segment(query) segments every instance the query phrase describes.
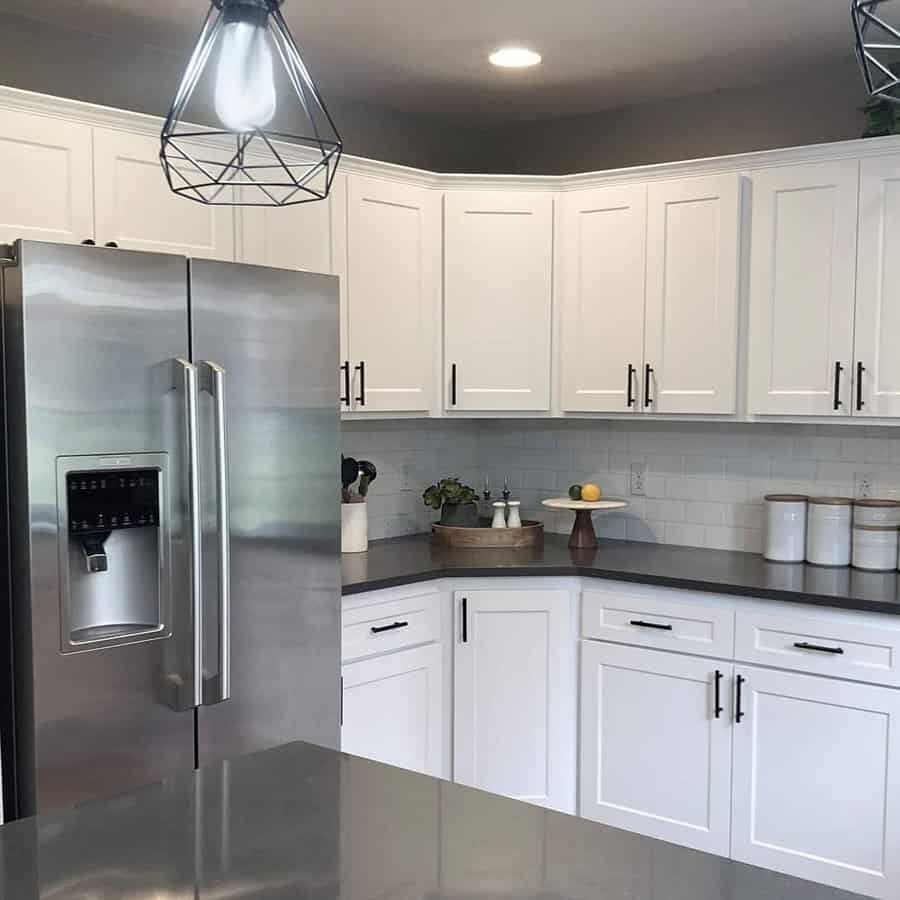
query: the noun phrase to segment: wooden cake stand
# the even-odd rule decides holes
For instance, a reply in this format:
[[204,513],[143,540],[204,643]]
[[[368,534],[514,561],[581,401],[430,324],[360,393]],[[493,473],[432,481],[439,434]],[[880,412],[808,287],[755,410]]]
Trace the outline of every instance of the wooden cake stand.
[[544,506],[554,509],[567,509],[575,512],[575,519],[568,546],[574,549],[595,549],[598,545],[592,521],[592,512],[597,511],[608,511],[620,509],[627,507],[628,503],[622,500],[576,501],[565,498],[552,498],[542,501]]

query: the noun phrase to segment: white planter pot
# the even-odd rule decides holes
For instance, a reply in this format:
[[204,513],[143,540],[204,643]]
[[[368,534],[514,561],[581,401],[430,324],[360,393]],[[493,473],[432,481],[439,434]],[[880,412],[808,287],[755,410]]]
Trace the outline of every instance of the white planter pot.
[[367,502],[341,503],[342,528],[341,547],[342,553],[356,553],[368,551],[368,525]]

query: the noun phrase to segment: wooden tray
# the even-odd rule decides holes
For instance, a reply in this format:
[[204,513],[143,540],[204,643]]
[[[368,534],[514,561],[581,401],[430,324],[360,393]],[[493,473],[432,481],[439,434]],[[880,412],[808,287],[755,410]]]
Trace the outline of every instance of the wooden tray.
[[436,523],[432,525],[433,542],[441,546],[471,549],[513,549],[539,546],[543,542],[544,526],[540,521],[523,520],[522,528],[496,529],[488,527],[465,527],[445,526]]

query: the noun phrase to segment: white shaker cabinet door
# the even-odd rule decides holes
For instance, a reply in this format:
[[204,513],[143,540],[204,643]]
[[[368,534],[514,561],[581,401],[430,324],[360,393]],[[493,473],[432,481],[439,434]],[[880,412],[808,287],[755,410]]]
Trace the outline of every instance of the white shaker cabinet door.
[[645,369],[642,376],[644,410],[665,413],[727,414],[736,412],[739,286],[740,210],[741,179],[736,173],[718,176],[654,183],[648,187],[647,284],[645,340]]
[[581,815],[602,823],[723,856],[729,853],[731,760],[731,704],[727,701],[733,664],[658,651],[583,640],[581,658]]
[[437,643],[346,664],[342,667],[343,693],[343,713],[341,750],[396,766],[436,776],[443,776],[444,695],[443,690],[443,658],[441,645]]
[[234,207],[203,204],[174,194],[169,187],[159,161],[159,137],[96,127],[94,131],[94,169],[97,243],[115,242],[122,249],[178,254],[190,257],[231,261],[235,259]]
[[843,160],[760,170],[753,173],[752,233],[748,361],[749,371],[749,413],[761,415],[797,415],[842,416],[850,414],[857,232],[858,160]]
[[740,861],[885,900],[900,897],[900,694],[892,689],[737,664],[736,671],[742,678],[741,720],[734,725],[732,858]]
[[900,334],[900,155],[863,159],[860,164],[859,227],[855,316],[855,351],[854,356],[852,410],[854,415],[889,417],[900,417],[900,354],[896,351]]
[[0,184],[0,243],[10,243],[17,239],[75,243],[94,238],[94,220],[91,127],[59,119],[10,110],[0,110],[0,170],[3,174]]
[[465,411],[544,411],[550,409],[550,376],[553,220],[553,198],[549,193],[505,191],[462,191],[445,193],[444,329],[445,403],[447,409]]
[[566,812],[574,812],[576,707],[575,644],[570,595],[566,592],[539,590],[482,590],[455,593],[456,633],[454,660],[454,780],[467,785]]
[[560,368],[562,377],[561,406],[563,411],[627,412],[639,409],[643,354],[646,216],[647,188],[643,185],[628,185],[564,193],[557,203],[557,250],[560,269],[558,281],[561,310]]
[[432,405],[434,376],[434,335],[440,300],[440,194],[425,187],[350,174],[348,180],[347,245],[347,294],[349,329],[349,358],[352,366],[351,407],[355,412],[381,412],[428,411]]

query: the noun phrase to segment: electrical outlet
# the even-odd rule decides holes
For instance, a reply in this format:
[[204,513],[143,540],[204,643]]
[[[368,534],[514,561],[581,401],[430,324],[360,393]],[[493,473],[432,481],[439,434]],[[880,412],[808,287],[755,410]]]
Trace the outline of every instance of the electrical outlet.
[[874,483],[874,475],[869,472],[856,472],[854,475],[854,496],[858,499],[867,498],[873,495]]
[[632,496],[645,496],[646,463],[642,461],[631,463],[631,472],[630,491]]

